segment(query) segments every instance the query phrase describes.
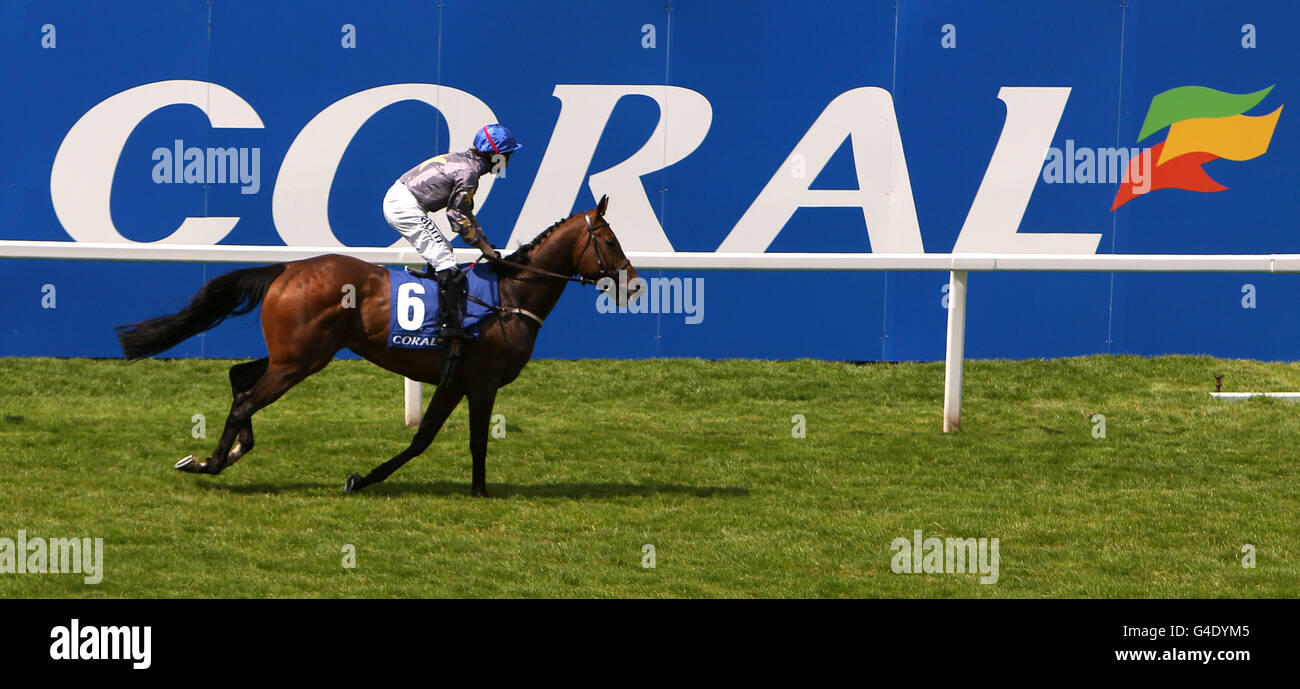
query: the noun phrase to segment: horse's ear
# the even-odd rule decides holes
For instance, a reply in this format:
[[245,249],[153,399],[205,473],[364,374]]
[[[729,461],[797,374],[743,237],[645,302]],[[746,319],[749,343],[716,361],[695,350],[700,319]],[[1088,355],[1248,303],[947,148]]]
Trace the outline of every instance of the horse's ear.
[[603,195],[599,201],[597,206],[596,211],[599,215],[604,215],[607,209],[608,205],[608,195]]

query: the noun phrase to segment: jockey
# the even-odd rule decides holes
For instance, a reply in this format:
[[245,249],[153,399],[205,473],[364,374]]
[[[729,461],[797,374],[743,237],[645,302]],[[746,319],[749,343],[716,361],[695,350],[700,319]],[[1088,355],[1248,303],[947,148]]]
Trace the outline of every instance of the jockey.
[[488,124],[479,130],[470,149],[463,152],[443,154],[427,160],[403,174],[389,189],[383,200],[383,214],[388,223],[409,241],[430,266],[427,274],[435,277],[439,286],[439,319],[443,338],[468,338],[462,329],[459,296],[454,288],[461,277],[449,242],[437,228],[427,214],[444,208],[457,233],[486,256],[500,258],[500,254],[492,247],[473,213],[474,197],[481,175],[501,172],[508,164],[510,156],[522,147],[507,128],[499,124]]

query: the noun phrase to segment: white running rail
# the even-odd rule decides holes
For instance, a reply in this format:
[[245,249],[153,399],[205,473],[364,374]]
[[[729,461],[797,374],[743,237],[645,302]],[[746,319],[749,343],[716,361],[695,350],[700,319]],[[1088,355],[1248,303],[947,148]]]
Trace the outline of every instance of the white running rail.
[[[948,271],[950,276],[943,431],[960,429],[968,272],[1024,271],[1037,272],[1300,273],[1300,254],[1237,255],[1073,254],[802,253],[628,252],[627,256],[639,270],[824,270],[847,271]],[[144,243],[96,243],[0,240],[0,258],[233,263],[272,263],[303,259],[329,253],[344,254],[381,265],[420,264],[424,262],[411,248],[353,247],[297,247]],[[407,379],[404,386],[406,424],[417,425],[421,416],[422,386]],[[457,259],[468,263],[480,255],[476,249],[457,249]]]

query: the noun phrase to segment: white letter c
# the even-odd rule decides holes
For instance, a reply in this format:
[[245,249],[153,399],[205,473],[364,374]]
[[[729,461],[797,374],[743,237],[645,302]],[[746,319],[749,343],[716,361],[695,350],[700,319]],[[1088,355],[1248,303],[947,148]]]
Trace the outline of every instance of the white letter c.
[[[55,212],[64,229],[77,242],[138,243],[123,236],[113,224],[110,203],[113,180],[119,157],[130,134],[147,115],[163,107],[175,104],[191,104],[205,113],[214,128],[263,128],[263,124],[253,107],[230,90],[209,82],[189,80],[170,80],[141,85],[116,94],[96,105],[76,122],[65,137],[55,157],[50,177],[50,192]],[[238,223],[239,217],[187,217],[176,231],[155,243],[183,243],[216,244]]]

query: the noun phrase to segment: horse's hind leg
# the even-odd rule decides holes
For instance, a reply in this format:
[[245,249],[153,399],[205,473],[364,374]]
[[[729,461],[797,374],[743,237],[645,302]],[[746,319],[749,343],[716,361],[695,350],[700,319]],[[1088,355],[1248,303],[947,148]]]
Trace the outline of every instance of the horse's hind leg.
[[227,419],[224,431],[212,456],[201,462],[183,460],[174,468],[194,473],[218,474],[231,463],[230,457],[231,449],[242,432],[247,431],[251,441],[251,416],[257,411],[274,402],[289,389],[324,365],[310,367],[299,364],[278,364],[268,363],[267,369],[250,390],[238,394]]
[[[229,374],[234,398],[231,409],[231,415],[242,400],[247,398],[247,394],[268,369],[269,356],[255,361],[242,363],[231,367]],[[254,448],[254,437],[250,418],[245,420],[239,429],[237,437],[227,457],[226,463],[227,467],[235,463],[244,455]]]

